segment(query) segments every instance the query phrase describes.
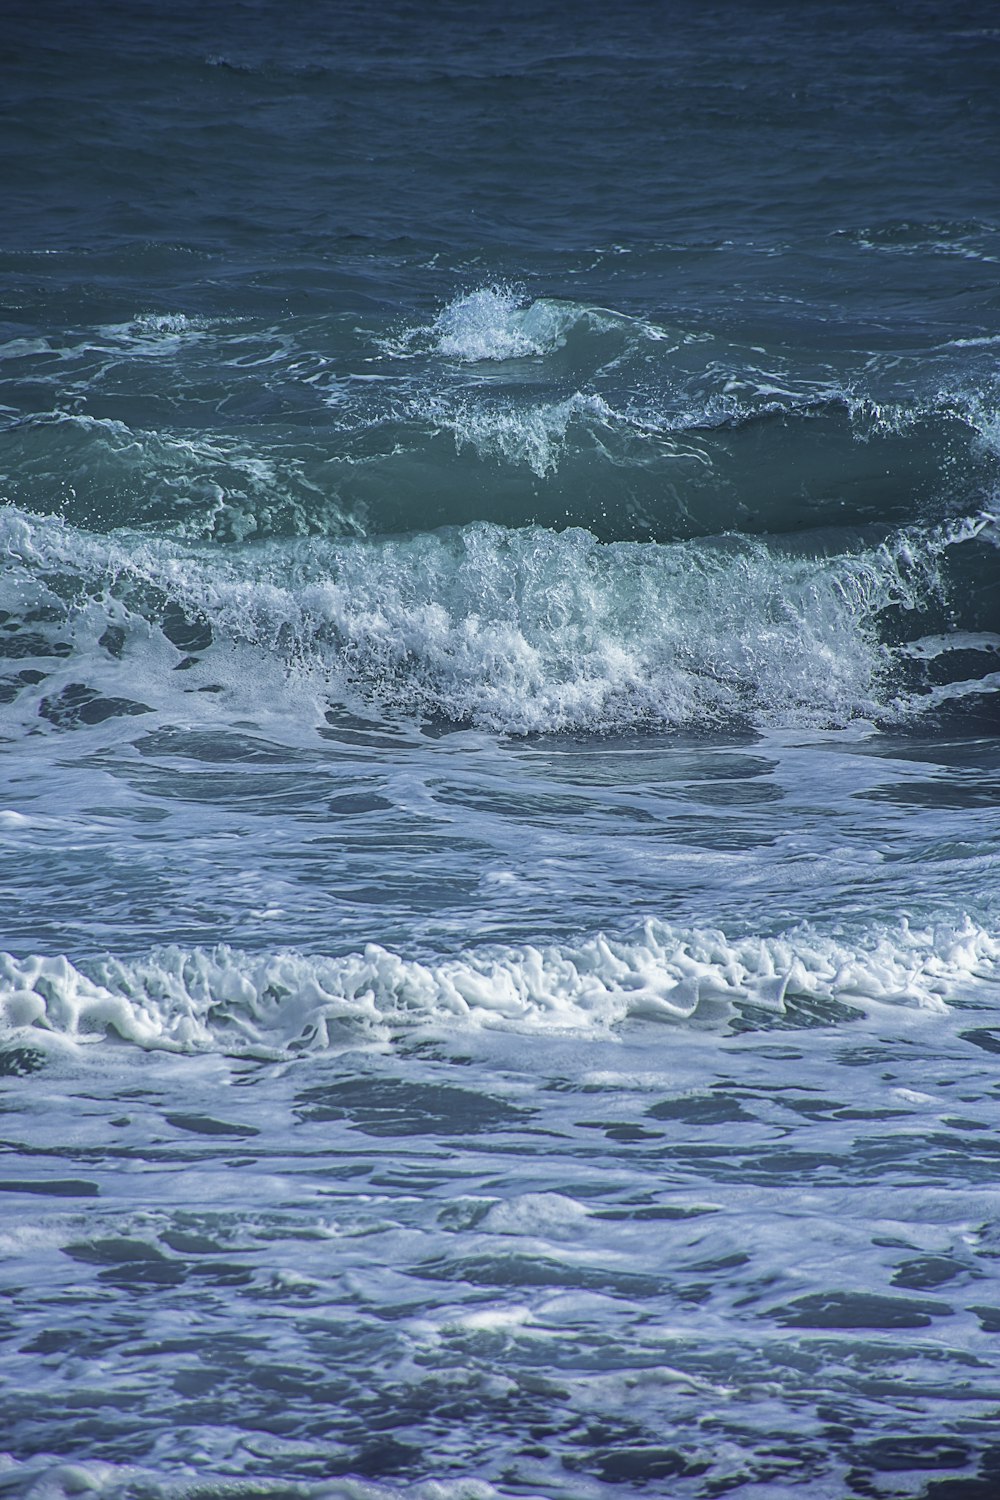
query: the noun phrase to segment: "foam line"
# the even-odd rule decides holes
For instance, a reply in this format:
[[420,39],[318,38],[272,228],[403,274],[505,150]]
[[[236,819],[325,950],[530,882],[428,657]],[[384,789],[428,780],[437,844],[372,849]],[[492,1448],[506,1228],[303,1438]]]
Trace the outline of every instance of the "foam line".
[[970,919],[917,930],[905,925],[863,933],[855,945],[808,931],[732,940],[716,929],[682,929],[650,919],[627,940],[598,934],[576,946],[493,947],[426,962],[406,958],[377,944],[337,958],[289,952],[255,956],[223,946],[207,949],[164,948],[139,961],[108,958],[82,970],[63,957],[0,955],[0,1024],[7,1035],[49,1032],[87,1042],[111,1036],[147,1049],[291,1054],[388,1039],[394,1031],[426,1025],[604,1036],[630,1019],[679,1024],[732,1005],[782,1013],[798,998],[862,1005],[878,1003],[942,1010],[961,987],[996,979],[1000,965],[1000,941]]

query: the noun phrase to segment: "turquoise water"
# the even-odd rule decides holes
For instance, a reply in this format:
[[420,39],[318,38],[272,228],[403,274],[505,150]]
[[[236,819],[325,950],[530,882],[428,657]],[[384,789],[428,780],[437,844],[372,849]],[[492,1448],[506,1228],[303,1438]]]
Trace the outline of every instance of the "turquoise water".
[[388,1500],[604,1500],[609,1497],[991,1500],[1000,1485],[997,1171],[1000,935],[997,178],[1000,36],[991,7],[673,6],[495,8],[132,4],[9,9],[0,255],[0,1079],[5,1128],[0,1177],[0,1491],[37,1500],[262,1495]]

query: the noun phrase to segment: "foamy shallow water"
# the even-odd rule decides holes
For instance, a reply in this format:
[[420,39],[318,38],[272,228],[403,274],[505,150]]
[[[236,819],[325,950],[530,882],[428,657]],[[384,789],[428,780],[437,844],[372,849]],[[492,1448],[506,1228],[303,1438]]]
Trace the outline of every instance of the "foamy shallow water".
[[[4,1279],[16,1355],[7,1363],[7,1408],[38,1456],[4,1475],[19,1491],[184,1492],[210,1470],[219,1482],[293,1485],[302,1493],[364,1475],[373,1495],[424,1494],[416,1480],[432,1447],[443,1494],[603,1495],[611,1485],[656,1485],[692,1497],[721,1482],[764,1494],[804,1485],[831,1496],[863,1481],[875,1495],[919,1494],[928,1469],[967,1473],[994,1435],[996,1303],[994,1013],[959,1007],[944,1014],[884,1008],[738,1032],[636,1023],[613,1040],[454,1033],[431,1027],[394,1045],[282,1065],[89,1049],[17,1080],[9,1096]],[[88,1463],[67,1481],[55,1456],[84,1448]]]
[[[923,741],[863,732],[770,734],[684,744],[673,738],[501,742],[471,731],[429,738],[341,725],[305,751],[245,731],[239,756],[208,762],[212,738],[137,732],[135,718],[70,771],[60,739],[31,750],[12,779],[21,809],[0,821],[4,874],[13,889],[27,859],[48,899],[9,910],[24,956],[0,960],[7,1152],[0,1180],[8,1349],[4,1403],[21,1449],[2,1479],[14,1493],[183,1494],[205,1483],[358,1496],[584,1496],[648,1490],[703,1497],[721,1486],[756,1493],[923,1494],[927,1473],[975,1474],[992,1450],[998,1308],[995,1151],[998,958],[991,898],[965,913],[975,873],[996,860],[997,821],[979,794],[993,772],[967,743],[960,775]],[[118,897],[91,915],[75,960],[51,954],[70,864]],[[628,917],[658,901],[660,911],[713,912],[719,928]],[[170,910],[173,946],[142,947],[142,913]],[[59,766],[74,777],[74,808],[58,810],[50,792]]]

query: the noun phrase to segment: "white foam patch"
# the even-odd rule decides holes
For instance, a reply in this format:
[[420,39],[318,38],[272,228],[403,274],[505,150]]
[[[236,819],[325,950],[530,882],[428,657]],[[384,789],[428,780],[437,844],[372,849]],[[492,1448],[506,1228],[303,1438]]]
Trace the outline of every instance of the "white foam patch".
[[[72,1500],[76,1497],[104,1497],[116,1500],[138,1488],[153,1500],[185,1500],[186,1496],[204,1496],[206,1480],[188,1475],[166,1474],[132,1465],[119,1466],[99,1461],[64,1463],[45,1456],[20,1463],[7,1454],[0,1454],[0,1485],[3,1491],[37,1500]],[[503,1494],[487,1482],[473,1478],[388,1484],[348,1477],[330,1477],[317,1482],[297,1481],[293,1484],[253,1485],[253,1493],[285,1493],[307,1500],[504,1500]],[[237,1500],[248,1493],[246,1483],[234,1478],[212,1480],[209,1493],[223,1500],[228,1495]],[[255,1439],[256,1450],[264,1454],[281,1453],[282,1439],[262,1434]],[[542,1496],[525,1495],[525,1500],[543,1500]]]
[[589,1211],[585,1206],[561,1194],[552,1192],[522,1194],[505,1202],[494,1204],[488,1211],[478,1227],[485,1233],[534,1237],[551,1240],[572,1239],[578,1235],[590,1216]]
[[1000,692],[1000,673],[986,673],[979,677],[950,682],[942,685],[900,696],[897,702],[901,717],[912,717],[931,710],[977,697],[989,697]]
[[509,1307],[491,1306],[467,1313],[447,1314],[439,1326],[446,1333],[517,1333],[529,1326],[532,1321],[531,1309],[521,1306]]
[[[21,337],[0,343],[0,359],[7,360],[26,358],[33,358],[38,355],[46,355],[51,353],[52,345],[48,338],[42,337],[25,338]],[[12,412],[15,408],[6,408]]]
[[260,956],[229,949],[161,949],[142,960],[105,959],[80,969],[64,957],[0,955],[0,1024],[7,1035],[52,1033],[88,1042],[111,1036],[150,1049],[285,1055],[388,1040],[397,1030],[423,1026],[605,1035],[628,1020],[683,1022],[736,1005],[782,1013],[795,998],[940,1009],[964,987],[998,979],[1000,941],[968,919],[919,930],[906,926],[868,933],[855,945],[803,930],[776,937],[730,940],[718,929],[679,929],[651,919],[629,940],[596,936],[576,946],[492,947],[430,962],[405,958],[376,944],[337,958],[286,952]]
[[1000,635],[990,632],[955,631],[950,634],[925,636],[896,648],[896,654],[924,660],[932,660],[956,651],[971,651],[995,654],[1000,653]]
[[942,347],[947,348],[988,347],[1000,344],[1000,335],[989,335],[976,337],[960,338],[947,341]]

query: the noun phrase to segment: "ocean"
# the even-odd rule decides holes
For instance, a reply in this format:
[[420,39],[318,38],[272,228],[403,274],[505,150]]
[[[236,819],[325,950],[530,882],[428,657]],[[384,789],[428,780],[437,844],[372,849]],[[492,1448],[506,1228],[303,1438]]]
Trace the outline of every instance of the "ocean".
[[985,0],[740,5],[734,0],[496,4],[6,0],[2,22],[0,169],[0,1496],[50,1500],[721,1500],[996,1500],[1000,1469],[1000,12]]

